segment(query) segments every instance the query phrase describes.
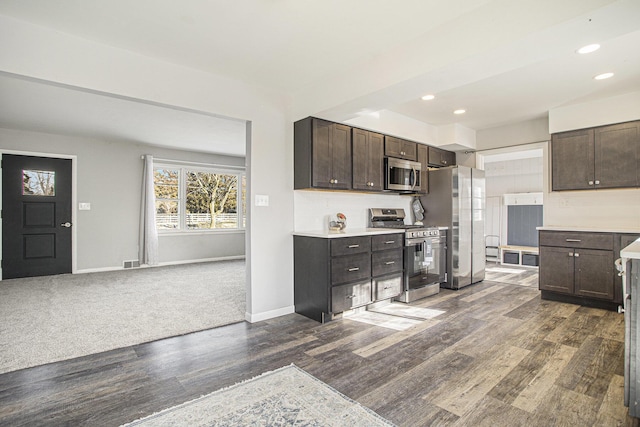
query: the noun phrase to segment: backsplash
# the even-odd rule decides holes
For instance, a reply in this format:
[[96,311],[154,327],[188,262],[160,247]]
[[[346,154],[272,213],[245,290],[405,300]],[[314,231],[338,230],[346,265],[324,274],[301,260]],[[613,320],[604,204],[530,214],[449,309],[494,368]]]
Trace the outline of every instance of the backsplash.
[[367,228],[369,219],[368,208],[404,208],[407,216],[405,222],[409,224],[413,222],[413,217],[410,205],[413,197],[395,194],[368,194],[352,192],[339,192],[295,190],[294,195],[294,231],[328,230],[329,217],[333,220],[338,212],[344,213],[347,218],[347,229]]

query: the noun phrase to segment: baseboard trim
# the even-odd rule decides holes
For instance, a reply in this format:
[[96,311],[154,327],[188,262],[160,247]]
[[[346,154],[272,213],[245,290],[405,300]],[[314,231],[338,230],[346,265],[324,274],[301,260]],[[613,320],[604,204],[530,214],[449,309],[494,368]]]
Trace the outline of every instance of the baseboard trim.
[[121,266],[115,267],[110,267],[92,268],[86,269],[78,270],[73,274],[80,274],[102,272],[125,270],[133,270],[141,268],[150,268],[163,266],[178,265],[183,265],[196,263],[220,261],[235,260],[245,259],[246,258],[244,255],[221,257],[190,260],[174,261],[158,263],[156,266],[151,266],[143,263],[140,267],[132,268],[125,268]]
[[254,323],[274,318],[293,313],[295,312],[295,305],[289,306],[278,309],[254,314],[250,313],[245,313],[245,320],[250,323]]

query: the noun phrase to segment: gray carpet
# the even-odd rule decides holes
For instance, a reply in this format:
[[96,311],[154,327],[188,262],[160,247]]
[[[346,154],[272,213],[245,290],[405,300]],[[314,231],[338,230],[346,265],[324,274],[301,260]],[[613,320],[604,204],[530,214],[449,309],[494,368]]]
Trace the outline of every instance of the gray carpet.
[[25,368],[210,328],[245,320],[245,260],[235,260],[98,273],[51,276],[0,281],[0,373]]

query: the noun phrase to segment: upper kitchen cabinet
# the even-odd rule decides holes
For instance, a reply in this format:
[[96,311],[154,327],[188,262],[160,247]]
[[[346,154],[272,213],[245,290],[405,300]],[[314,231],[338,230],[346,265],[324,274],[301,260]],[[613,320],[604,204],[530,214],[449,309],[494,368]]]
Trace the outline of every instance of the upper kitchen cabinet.
[[594,130],[595,153],[594,158],[595,184],[596,188],[609,188],[636,187],[640,185],[640,121],[600,127]]
[[592,128],[587,130],[582,130],[553,134],[551,143],[552,159],[552,188],[554,191],[561,190],[572,190],[593,188],[594,180],[594,133]]
[[552,163],[552,187],[553,191],[635,187],[640,186],[640,121],[625,123],[553,134],[551,143]]
[[384,169],[384,135],[376,133],[354,128],[352,136],[352,155],[353,161],[352,188],[356,190],[383,191],[384,178],[383,173]]
[[410,141],[405,140],[391,136],[385,136],[384,152],[385,156],[405,159],[413,161],[417,161],[417,143]]
[[294,189],[317,188],[346,190],[351,188],[352,160],[351,127],[315,118],[309,117],[294,123]]
[[419,163],[421,163],[420,181],[421,187],[420,194],[427,194],[429,189],[428,178],[428,146],[421,144],[417,144],[417,158]]
[[455,152],[453,152],[434,147],[428,147],[428,165],[432,167],[444,167],[451,166],[456,164],[456,156]]

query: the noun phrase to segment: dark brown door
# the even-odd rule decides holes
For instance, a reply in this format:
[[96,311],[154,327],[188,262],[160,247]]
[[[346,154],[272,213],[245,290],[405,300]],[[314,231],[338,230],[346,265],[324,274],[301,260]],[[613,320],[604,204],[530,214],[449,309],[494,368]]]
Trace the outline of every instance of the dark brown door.
[[384,149],[384,135],[353,128],[352,144],[353,144],[352,154],[353,160],[353,189],[360,190],[381,191],[383,187]]
[[3,154],[2,161],[2,279],[70,273],[72,269],[71,232],[71,214],[72,168],[70,159],[60,159]]
[[421,144],[417,144],[417,158],[419,163],[421,163],[420,182],[421,187],[420,194],[427,194],[429,189],[428,178],[428,146]]
[[614,260],[612,251],[583,249],[576,249],[574,257],[575,259],[575,294],[588,297],[592,297],[609,300],[613,300],[614,296],[614,271],[613,273]]
[[313,119],[312,126],[312,134],[313,148],[312,157],[313,161],[312,174],[312,186],[320,188],[347,189],[351,189],[351,127],[317,119]]
[[539,289],[544,290],[568,294],[574,294],[574,249],[570,248],[540,246]]
[[595,188],[637,187],[640,183],[640,126],[638,122],[632,122],[595,128]]
[[552,191],[567,190],[590,189],[595,188],[594,165],[594,134],[593,129],[575,131],[560,133],[552,135],[551,149],[552,151]]

